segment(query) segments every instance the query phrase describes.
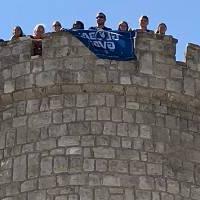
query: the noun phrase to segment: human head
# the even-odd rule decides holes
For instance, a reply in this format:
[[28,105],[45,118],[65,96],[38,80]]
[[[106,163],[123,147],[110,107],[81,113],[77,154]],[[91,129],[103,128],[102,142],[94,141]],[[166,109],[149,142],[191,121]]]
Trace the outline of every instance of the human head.
[[165,33],[167,29],[167,27],[165,23],[160,23],[157,28],[156,33],[161,35],[165,35]]
[[73,29],[84,29],[84,25],[83,22],[79,21],[75,21],[73,24],[72,30]]
[[53,31],[55,32],[59,32],[61,30],[62,26],[60,22],[58,21],[54,21],[52,25]]
[[104,13],[100,12],[98,13],[97,13],[96,17],[98,27],[99,26],[104,26],[106,19],[106,15]]
[[13,35],[15,38],[22,37],[24,35],[21,27],[19,26],[15,26],[13,29]]
[[121,21],[118,25],[118,31],[128,31],[128,27],[129,29],[128,24],[126,21],[125,21]]
[[146,16],[141,16],[139,19],[139,23],[140,27],[143,31],[147,30],[147,27],[149,23],[149,18]]
[[45,32],[45,28],[43,24],[37,24],[34,29],[33,34],[37,39],[42,39]]

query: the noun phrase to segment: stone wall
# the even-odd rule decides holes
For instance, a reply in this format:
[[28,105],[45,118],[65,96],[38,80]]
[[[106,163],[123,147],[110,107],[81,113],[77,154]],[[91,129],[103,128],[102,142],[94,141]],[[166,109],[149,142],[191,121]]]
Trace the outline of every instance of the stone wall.
[[200,200],[200,111],[200,47],[193,44],[188,45],[186,55],[186,62],[176,62],[175,58],[176,46],[176,40],[169,36],[158,38],[154,35],[144,34],[137,36],[136,43],[137,61],[121,62],[98,59],[75,38],[67,33],[49,34],[43,42],[43,57],[31,57],[31,40],[27,39],[17,42],[9,42],[0,46],[0,144],[0,200],[7,200]]

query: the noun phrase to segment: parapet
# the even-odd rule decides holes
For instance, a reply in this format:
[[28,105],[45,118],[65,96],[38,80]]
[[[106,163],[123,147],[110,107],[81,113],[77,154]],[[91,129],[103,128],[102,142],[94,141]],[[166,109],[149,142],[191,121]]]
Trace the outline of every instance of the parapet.
[[70,34],[65,32],[59,33],[49,33],[43,41],[43,54],[41,57],[37,56],[31,56],[31,39],[27,38],[20,41],[9,42],[0,46],[1,81],[0,86],[3,105],[5,99],[19,100],[24,98],[28,95],[34,95],[29,91],[47,90],[43,88],[51,88],[55,87],[55,91],[66,87],[81,86],[84,91],[88,86],[90,91],[94,83],[100,86],[127,88],[135,86],[150,89],[153,91],[161,91],[165,93],[166,101],[173,101],[180,105],[185,105],[195,107],[199,107],[199,93],[200,89],[199,78],[199,46],[191,44],[188,45],[186,53],[186,62],[178,62],[175,57],[177,40],[170,36],[159,37],[158,35],[146,33],[138,34],[135,40],[135,49],[137,57],[137,61],[114,61],[99,59],[88,50],[83,44]]

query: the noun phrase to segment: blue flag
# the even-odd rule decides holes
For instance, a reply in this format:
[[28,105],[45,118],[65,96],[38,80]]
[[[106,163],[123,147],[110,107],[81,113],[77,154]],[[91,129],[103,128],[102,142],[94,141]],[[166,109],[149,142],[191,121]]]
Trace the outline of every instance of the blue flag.
[[134,32],[126,32],[110,31],[106,31],[101,29],[99,30],[67,30],[71,33],[76,37],[87,47],[98,57],[103,59],[107,59],[123,61],[129,60],[136,59],[136,57],[134,53],[134,38],[133,38],[135,34]]

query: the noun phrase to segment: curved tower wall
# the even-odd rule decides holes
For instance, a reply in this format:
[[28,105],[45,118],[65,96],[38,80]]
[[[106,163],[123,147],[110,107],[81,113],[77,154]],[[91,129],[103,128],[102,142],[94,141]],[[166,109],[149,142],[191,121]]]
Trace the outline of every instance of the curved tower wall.
[[200,47],[193,44],[188,45],[186,55],[186,62],[176,62],[175,58],[176,46],[176,40],[168,36],[161,40],[154,35],[145,34],[137,36],[136,43],[137,61],[121,62],[98,59],[74,37],[67,33],[49,34],[43,42],[43,57],[31,57],[31,40],[27,39],[17,42],[11,42],[0,47],[0,174],[0,200],[7,200],[200,200],[200,103],[199,99],[200,89]]

